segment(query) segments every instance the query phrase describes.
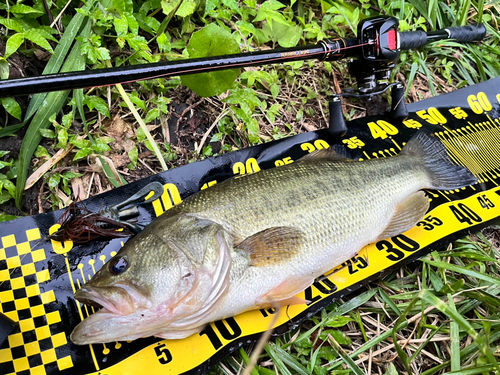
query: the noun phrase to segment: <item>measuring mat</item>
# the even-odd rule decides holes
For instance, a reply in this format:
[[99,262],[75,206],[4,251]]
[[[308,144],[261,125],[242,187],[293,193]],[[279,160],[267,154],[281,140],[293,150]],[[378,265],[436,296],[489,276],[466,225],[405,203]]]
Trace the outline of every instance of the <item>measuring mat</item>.
[[[340,139],[332,139],[327,130],[306,133],[208,159],[161,173],[89,199],[83,202],[89,211],[98,212],[101,208],[119,204],[152,181],[158,181],[166,187],[162,197],[151,204],[140,206],[139,223],[144,225],[192,194],[226,179],[288,164],[311,152],[336,144],[343,145],[354,159],[362,160],[395,156],[419,128],[429,129],[446,147],[453,161],[468,168],[479,180],[475,185],[452,191],[425,191],[431,202],[431,209],[415,227],[400,235],[366,246],[354,257],[298,295],[310,303],[280,309],[275,325],[275,333],[284,333],[331,303],[385,272],[398,268],[463,235],[491,223],[500,216],[500,77],[474,86],[409,105],[410,117],[399,123],[381,115],[348,122],[348,133]],[[93,307],[82,305],[73,298],[75,292],[107,261],[117,253],[126,239],[98,240],[85,244],[62,243],[46,238],[59,227],[58,221],[65,210],[23,218],[0,224],[0,312],[19,325],[0,346],[0,374],[26,374],[40,375],[60,373],[73,375],[86,374],[201,374],[242,345],[255,341],[268,327],[277,312],[273,309],[254,310],[208,325],[199,333],[182,340],[165,340],[153,337],[133,341],[77,346],[70,341],[69,335],[77,324],[95,311]]]

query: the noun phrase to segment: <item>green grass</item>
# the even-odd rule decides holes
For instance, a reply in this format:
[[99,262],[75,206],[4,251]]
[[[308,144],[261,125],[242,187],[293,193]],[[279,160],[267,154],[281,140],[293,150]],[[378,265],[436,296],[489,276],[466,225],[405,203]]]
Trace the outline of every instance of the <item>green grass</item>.
[[[462,0],[436,1],[343,0],[301,1],[296,9],[285,3],[223,0],[185,0],[174,17],[171,12],[178,2],[147,0],[102,0],[97,8],[91,0],[77,12],[74,3],[63,12],[57,27],[49,27],[65,6],[65,1],[49,2],[51,17],[46,14],[42,3],[35,1],[32,8],[14,7],[15,2],[7,0],[0,8],[5,16],[0,21],[8,30],[1,37],[6,44],[10,62],[16,52],[33,59],[42,51],[56,52],[45,67],[46,72],[74,69],[88,69],[179,59],[186,55],[191,35],[209,24],[216,24],[230,34],[243,51],[318,43],[321,38],[351,35],[360,20],[379,13],[399,17],[402,31],[421,29],[431,30],[475,22],[485,22],[490,35],[485,42],[463,45],[447,41],[437,42],[419,50],[403,53],[392,75],[406,83],[408,101],[414,101],[500,76],[499,20],[500,8],[497,2]],[[86,186],[91,195],[145,175],[216,154],[209,142],[220,142],[220,153],[326,126],[328,96],[336,91],[335,82],[341,87],[351,87],[356,84],[345,63],[297,62],[245,71],[223,94],[204,99],[190,93],[177,77],[124,85],[125,94],[115,87],[34,96],[25,112],[12,100],[1,100],[6,120],[0,130],[0,137],[16,132],[16,121],[31,122],[19,159],[0,152],[0,220],[13,218],[5,213],[1,204],[15,198],[20,206],[28,167],[35,169],[62,148],[73,144],[71,155],[55,167],[88,166],[88,155],[97,154],[115,161],[119,177],[109,168],[97,184]],[[299,328],[267,344],[252,375],[289,374],[485,374],[498,370],[496,359],[500,335],[500,290],[498,237],[489,231],[488,238],[481,234],[461,240],[421,261],[382,278],[355,295],[333,304]],[[173,102],[188,100],[207,117],[209,126],[216,123],[210,134],[193,134],[193,141],[205,140],[199,152],[189,152],[185,143],[172,145],[164,125],[172,114]],[[43,210],[62,207],[61,193],[75,200],[69,179],[86,177],[63,175],[54,170],[47,174],[40,192]],[[213,374],[236,374],[250,355],[251,349],[229,358],[212,370]],[[110,124],[118,124],[117,116],[123,120],[120,148],[110,147]],[[363,110],[354,105],[347,107],[347,117],[362,115]],[[140,127],[134,117],[142,117],[152,134]],[[6,60],[0,58],[0,75],[6,77]],[[157,155],[149,158],[149,150]],[[129,139],[133,145],[125,147]]]

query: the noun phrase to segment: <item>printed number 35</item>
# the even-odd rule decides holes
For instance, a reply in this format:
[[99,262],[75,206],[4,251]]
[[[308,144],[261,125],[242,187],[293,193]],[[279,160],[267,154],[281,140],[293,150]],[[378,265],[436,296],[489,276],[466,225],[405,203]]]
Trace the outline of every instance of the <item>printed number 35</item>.
[[430,215],[426,217],[423,220],[418,222],[417,225],[423,227],[423,229],[429,231],[433,230],[436,226],[440,226],[444,223],[438,218]]

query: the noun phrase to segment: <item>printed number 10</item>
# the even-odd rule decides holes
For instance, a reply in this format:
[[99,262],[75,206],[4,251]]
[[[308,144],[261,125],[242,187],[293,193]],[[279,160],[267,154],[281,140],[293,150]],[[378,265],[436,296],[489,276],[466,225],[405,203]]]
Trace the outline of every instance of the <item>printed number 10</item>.
[[[241,328],[233,317],[219,321],[215,321],[214,325],[216,329],[211,325],[207,325],[199,334],[201,336],[206,335],[214,347],[215,350],[218,350],[223,345],[220,338],[216,331],[217,330],[220,334],[225,340],[232,340],[238,337],[242,334]],[[231,331],[227,328],[230,327]]]

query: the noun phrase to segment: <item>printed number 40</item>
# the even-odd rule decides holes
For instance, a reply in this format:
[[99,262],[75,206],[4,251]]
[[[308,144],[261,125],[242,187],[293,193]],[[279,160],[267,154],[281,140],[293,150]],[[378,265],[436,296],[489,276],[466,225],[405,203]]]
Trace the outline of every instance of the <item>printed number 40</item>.
[[382,138],[380,139],[385,139],[390,135],[394,135],[399,133],[398,129],[393,125],[383,120],[379,120],[376,122],[370,122],[367,124],[370,130],[373,139]]

